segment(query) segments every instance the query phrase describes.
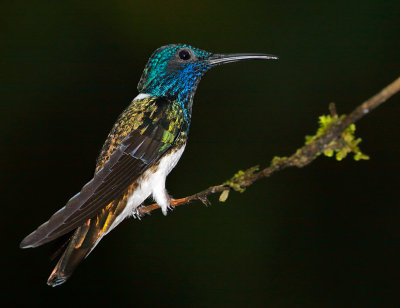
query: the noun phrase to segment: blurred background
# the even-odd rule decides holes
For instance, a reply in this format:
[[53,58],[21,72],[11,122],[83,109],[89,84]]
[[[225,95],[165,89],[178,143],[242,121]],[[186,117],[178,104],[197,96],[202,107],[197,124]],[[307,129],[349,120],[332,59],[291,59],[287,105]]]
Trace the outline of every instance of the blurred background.
[[213,52],[263,52],[279,55],[280,61],[244,62],[218,67],[204,76],[195,97],[189,143],[180,162],[167,181],[167,189],[176,198],[195,193],[211,185],[222,183],[237,171],[258,164],[265,167],[275,155],[289,155],[303,144],[305,135],[316,132],[318,115],[327,114],[329,102],[335,102],[339,113],[347,113],[400,75],[400,1],[208,1],[182,1],[4,1],[1,5],[0,87],[1,115],[2,262],[3,302],[11,301],[16,305],[66,306],[81,305],[187,306],[200,307],[249,305],[277,307],[396,306],[399,294],[400,219],[399,202],[400,147],[399,142],[399,94],[357,123],[357,136],[362,137],[361,149],[372,158],[368,161],[355,162],[350,156],[341,162],[322,157],[303,169],[288,169],[256,183],[241,194],[232,192],[226,203],[220,204],[217,196],[211,197],[212,206],[206,208],[200,203],[177,209],[165,218],[158,212],[139,221],[131,219],[124,222],[104,239],[65,285],[52,289],[45,284],[55,262],[49,259],[60,243],[46,245],[36,249],[20,250],[19,242],[58,209],[92,177],[98,153],[116,118],[137,94],[136,86],[149,56],[158,47],[171,43],[186,43]]

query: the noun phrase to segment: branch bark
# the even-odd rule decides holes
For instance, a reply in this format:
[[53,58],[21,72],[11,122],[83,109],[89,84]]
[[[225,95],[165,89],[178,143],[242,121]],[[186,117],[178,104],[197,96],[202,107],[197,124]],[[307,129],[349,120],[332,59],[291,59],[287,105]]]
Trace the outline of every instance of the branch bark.
[[[400,77],[399,77],[375,95],[370,98],[357,107],[348,115],[339,119],[320,136],[311,142],[303,146],[290,156],[282,158],[274,159],[268,167],[257,172],[258,168],[251,168],[244,172],[240,172],[223,184],[212,186],[204,190],[190,196],[178,199],[171,200],[171,206],[173,207],[190,204],[195,201],[200,201],[207,205],[209,202],[207,198],[210,194],[223,193],[219,201],[224,201],[228,196],[229,191],[233,189],[241,191],[255,182],[263,178],[267,177],[280,170],[290,167],[296,167],[300,168],[309,164],[314,160],[336,140],[339,140],[344,132],[349,126],[362,118],[395,94],[400,91]],[[151,212],[159,208],[158,204],[154,203],[140,208],[138,213],[142,216]],[[334,104],[330,104],[329,109],[332,116],[337,116],[336,109]]]

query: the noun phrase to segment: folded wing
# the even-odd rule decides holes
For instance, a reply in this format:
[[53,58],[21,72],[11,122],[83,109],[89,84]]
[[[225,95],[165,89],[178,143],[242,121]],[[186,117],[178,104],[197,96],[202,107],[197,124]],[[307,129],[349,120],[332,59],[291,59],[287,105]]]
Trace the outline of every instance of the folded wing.
[[157,117],[152,121],[148,121],[134,130],[127,136],[123,140],[100,169],[95,174],[92,180],[87,183],[78,194],[71,198],[64,207],[57,212],[45,223],[23,240],[20,245],[21,248],[37,247],[73,230],[83,224],[87,219],[92,218],[116,198],[120,196],[144,171],[156,163],[161,157],[174,143],[182,128],[182,114],[178,112],[174,117],[170,113],[168,117],[161,116],[163,112],[168,112],[168,106],[164,106],[163,109],[159,108]]

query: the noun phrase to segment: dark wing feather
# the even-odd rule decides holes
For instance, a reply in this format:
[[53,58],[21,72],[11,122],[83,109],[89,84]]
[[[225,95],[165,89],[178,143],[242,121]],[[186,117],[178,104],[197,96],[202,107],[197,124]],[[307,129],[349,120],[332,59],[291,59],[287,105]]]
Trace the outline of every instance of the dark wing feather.
[[[125,191],[127,187],[131,184],[147,169],[160,159],[160,157],[173,145],[182,128],[174,129],[174,134],[175,138],[168,143],[164,139],[165,131],[169,131],[171,126],[165,121],[165,117],[161,117],[161,119],[147,126],[145,133],[141,134],[141,129],[137,129],[131,132],[111,155],[107,162],[95,174],[94,178],[86,184],[78,194],[71,198],[63,208],[57,212],[45,223],[23,240],[20,245],[23,248],[36,247],[53,240],[58,237],[69,232],[83,224],[88,219],[94,217],[97,213]],[[181,121],[176,119],[176,124],[181,124]]]

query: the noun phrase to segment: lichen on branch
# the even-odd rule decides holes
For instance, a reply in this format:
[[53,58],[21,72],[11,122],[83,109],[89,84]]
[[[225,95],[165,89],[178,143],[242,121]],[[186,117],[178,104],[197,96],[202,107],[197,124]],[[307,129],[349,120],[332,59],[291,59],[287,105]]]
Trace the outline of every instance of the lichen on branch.
[[239,170],[232,178],[222,184],[229,187],[236,191],[243,193],[245,190],[246,185],[249,180],[251,181],[253,174],[259,170],[259,166],[258,165],[245,170],[246,171]]
[[[356,138],[355,133],[356,127],[354,123],[346,127],[342,134],[328,144],[325,145],[322,152],[325,156],[329,157],[333,157],[335,155],[336,159],[340,161],[346,157],[349,153],[353,153],[356,161],[363,159],[368,161],[369,156],[361,152],[361,151],[358,145],[362,140],[361,138]],[[305,137],[306,140],[305,145],[309,144],[313,142],[318,138],[322,136],[333,126],[338,124],[342,120],[347,116],[345,115],[338,116],[337,114],[334,115],[323,115],[319,117],[319,127],[315,135]],[[322,153],[317,153],[318,156]]]

